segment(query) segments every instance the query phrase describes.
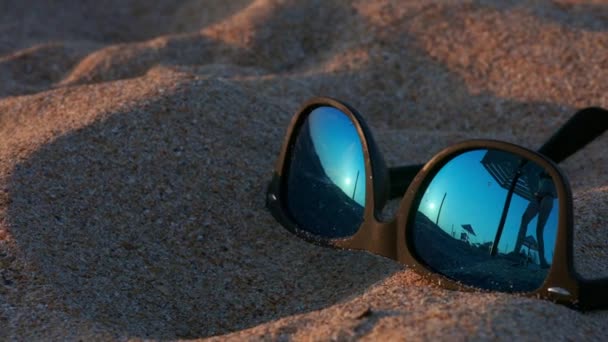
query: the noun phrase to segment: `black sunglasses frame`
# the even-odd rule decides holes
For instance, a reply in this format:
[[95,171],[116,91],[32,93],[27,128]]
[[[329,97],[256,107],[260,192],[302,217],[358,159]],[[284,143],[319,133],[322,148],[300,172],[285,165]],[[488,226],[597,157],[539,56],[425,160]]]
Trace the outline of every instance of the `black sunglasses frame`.
[[[471,150],[488,148],[510,152],[534,162],[546,169],[553,180],[557,191],[559,211],[557,236],[553,262],[541,287],[531,292],[517,293],[525,296],[545,299],[582,310],[608,308],[608,279],[585,280],[575,271],[573,263],[573,216],[572,193],[566,177],[556,164],[602,133],[607,127],[608,112],[598,108],[589,108],[581,111],[539,150],[556,157],[552,158],[510,143],[492,140],[469,140],[449,147],[436,154],[427,164],[387,168],[369,128],[359,113],[346,103],[327,97],[318,97],[307,101],[291,120],[267,193],[266,205],[273,215],[284,227],[297,236],[315,244],[346,249],[365,250],[401,262],[435,283],[452,290],[485,292],[489,291],[465,285],[434,271],[416,255],[411,236],[414,213],[427,186],[440,169],[455,156]],[[313,110],[325,106],[336,108],[349,117],[357,129],[363,149],[366,173],[366,193],[364,219],[356,233],[348,238],[338,239],[324,239],[299,228],[290,215],[284,203],[286,188],[284,174],[289,168],[291,149],[302,125]],[[380,211],[388,199],[403,196],[395,218],[387,223],[379,220]],[[593,132],[572,135],[573,129],[593,126]],[[566,144],[566,139],[579,145]],[[598,113],[603,116],[598,120]]]

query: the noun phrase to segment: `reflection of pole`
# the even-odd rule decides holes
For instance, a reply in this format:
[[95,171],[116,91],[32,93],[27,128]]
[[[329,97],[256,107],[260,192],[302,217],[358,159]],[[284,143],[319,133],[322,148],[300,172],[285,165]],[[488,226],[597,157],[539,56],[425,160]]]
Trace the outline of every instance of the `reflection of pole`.
[[354,199],[357,186],[359,175],[360,171],[358,170],[357,172],[354,188],[352,196],[352,199]]
[[436,220],[436,223],[435,223],[438,227],[438,223],[440,215],[445,199],[447,195],[447,191],[444,195],[439,209],[438,212]]
[[502,213],[493,244],[490,252],[491,256],[495,256],[498,252],[498,245],[502,234],[513,195],[517,182],[521,176],[521,170],[527,161],[522,159],[519,164],[510,186],[505,202]]
[[454,226],[454,224],[452,224],[452,232],[451,230],[452,237],[455,237]]

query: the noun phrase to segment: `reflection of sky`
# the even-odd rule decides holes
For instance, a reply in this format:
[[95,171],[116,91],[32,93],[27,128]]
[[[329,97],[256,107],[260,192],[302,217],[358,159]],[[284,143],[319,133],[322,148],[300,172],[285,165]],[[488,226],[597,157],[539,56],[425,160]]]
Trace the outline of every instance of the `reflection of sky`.
[[365,168],[362,145],[356,128],[350,118],[340,111],[332,107],[319,107],[310,113],[308,120],[312,140],[321,163],[332,182],[342,189],[342,191],[362,206],[365,206]]
[[[471,224],[476,236],[469,234],[469,240],[473,243],[481,243],[493,241],[498,227],[508,191],[500,186],[487,171],[480,162],[488,150],[477,150],[460,155],[445,165],[435,177],[427,189],[421,201],[419,210],[435,223],[443,196],[447,193],[439,218],[439,226],[451,236],[453,228],[456,238],[460,238],[463,224]],[[514,249],[522,216],[529,202],[514,192],[501,239],[498,247],[500,253],[508,253]],[[554,198],[553,209],[549,216],[544,230],[545,256],[546,260],[551,263],[556,239],[558,203]],[[536,239],[537,214],[528,225],[526,236],[531,235]],[[523,247],[522,251],[527,251],[527,247]]]

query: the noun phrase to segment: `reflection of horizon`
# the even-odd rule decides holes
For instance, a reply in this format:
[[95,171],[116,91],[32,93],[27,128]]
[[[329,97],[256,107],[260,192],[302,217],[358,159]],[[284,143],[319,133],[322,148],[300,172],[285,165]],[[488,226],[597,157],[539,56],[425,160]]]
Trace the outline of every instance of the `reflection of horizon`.
[[365,186],[360,184],[365,182],[365,166],[363,158],[363,149],[358,132],[350,118],[340,111],[332,107],[319,107],[309,114],[307,122],[309,126],[309,135],[313,148],[325,174],[330,180],[348,196],[360,205],[365,206]]
[[[298,157],[299,161],[298,173],[308,179],[310,185],[314,187],[315,184],[321,184],[325,185],[329,188],[339,189],[345,195],[357,206],[363,207],[364,204],[357,202],[352,194],[350,194],[341,186],[332,179],[331,174],[335,174],[339,173],[336,167],[329,161],[327,150],[327,144],[321,135],[323,132],[317,132],[316,140],[323,142],[317,144],[324,147],[325,153],[319,153],[311,130],[310,123],[320,116],[324,116],[327,112],[321,113],[317,111],[321,109],[332,109],[343,115],[341,112],[330,107],[320,107],[311,113],[307,121],[302,126],[298,141],[298,151],[293,151],[293,157]],[[351,178],[347,176],[344,181]],[[324,122],[328,126],[333,126]],[[352,148],[352,144],[348,147]],[[323,154],[325,158],[321,158]]]
[[489,248],[493,241],[488,241],[481,243],[469,243],[449,234],[441,227],[437,225],[426,215],[418,209],[415,220],[414,243],[416,253],[430,268],[451,278],[463,283],[484,288],[503,291],[531,291],[538,287],[544,280],[548,271],[547,269],[542,269],[538,263],[529,263],[530,259],[513,258],[506,254],[501,253],[495,256],[491,256]]

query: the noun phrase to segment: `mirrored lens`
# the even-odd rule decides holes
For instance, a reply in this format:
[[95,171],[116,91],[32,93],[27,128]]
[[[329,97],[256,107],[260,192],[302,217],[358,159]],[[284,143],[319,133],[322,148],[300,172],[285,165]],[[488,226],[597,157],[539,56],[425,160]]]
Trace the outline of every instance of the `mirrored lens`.
[[319,107],[312,111],[302,125],[291,151],[287,182],[287,207],[299,228],[321,237],[330,238],[348,237],[355,233],[363,220],[366,189],[366,175],[362,144],[356,127],[346,114],[333,107]]
[[426,189],[420,202],[412,229],[415,254],[433,270],[465,284],[480,288],[509,292],[526,292],[535,290],[541,286],[552,263],[557,233],[558,205],[555,184],[545,169],[539,165],[514,154],[498,150],[481,149],[463,153],[449,161],[434,177]]

